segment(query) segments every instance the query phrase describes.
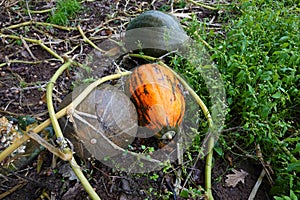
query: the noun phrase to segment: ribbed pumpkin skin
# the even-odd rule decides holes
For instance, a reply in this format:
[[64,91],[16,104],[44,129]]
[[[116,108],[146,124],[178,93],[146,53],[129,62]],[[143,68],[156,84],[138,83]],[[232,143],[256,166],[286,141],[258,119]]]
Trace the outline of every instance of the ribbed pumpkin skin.
[[152,131],[155,136],[159,138],[164,134],[163,131],[167,131],[178,127],[181,123],[183,119],[185,108],[185,101],[181,90],[179,87],[180,84],[178,80],[171,71],[164,67],[157,64],[146,64],[140,66],[134,70],[130,78],[129,79],[128,86],[131,98],[137,109],[139,122],[139,126],[144,127]]

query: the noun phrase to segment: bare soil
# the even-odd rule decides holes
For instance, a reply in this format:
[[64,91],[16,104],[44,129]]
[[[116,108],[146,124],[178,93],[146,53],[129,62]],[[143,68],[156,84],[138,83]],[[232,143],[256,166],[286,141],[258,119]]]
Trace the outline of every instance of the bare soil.
[[[66,55],[81,63],[93,48],[83,40],[77,29],[68,31],[56,28],[34,24],[16,27],[9,27],[29,21],[40,22],[46,22],[49,16],[49,12],[38,14],[34,13],[28,14],[25,1],[1,1],[0,12],[0,26],[2,34],[20,36],[20,40],[6,37],[0,37],[0,117],[6,117],[17,123],[20,116],[30,116],[40,122],[49,118],[45,101],[46,86],[49,80],[62,63],[39,45],[27,41],[21,38],[30,38],[40,40],[59,55]],[[53,167],[53,156],[47,150],[40,150],[39,155],[26,162],[14,172],[1,171],[0,178],[0,195],[9,192],[3,199],[89,199],[87,194],[81,185],[73,176],[66,162],[58,160]],[[173,170],[166,173],[162,171],[156,172],[159,176],[156,181],[149,178],[153,174],[128,174],[116,171],[93,159],[83,160],[76,158],[95,190],[102,199],[163,199],[155,193],[164,194],[168,191],[173,193],[173,185],[176,175]],[[70,25],[79,24],[85,33],[95,44],[99,44],[108,36],[125,31],[127,23],[135,16],[146,10],[158,10],[170,5],[169,1],[156,1],[151,2],[116,0],[105,0],[101,1],[87,1],[83,3],[83,9],[75,20],[70,21]],[[253,159],[238,156],[229,152],[223,159],[215,154],[212,183],[214,199],[223,199],[242,200],[247,199],[261,172],[262,168],[261,164]],[[72,82],[76,81],[76,70],[72,68],[63,73],[55,85],[53,100],[56,110],[62,100],[72,89]],[[195,12],[200,20],[213,19],[218,22],[219,13],[193,5],[189,5],[182,9],[174,9],[175,13],[186,13]],[[195,169],[187,169],[193,171],[191,180],[187,185],[195,188],[204,188],[204,161],[199,160]],[[248,173],[244,183],[238,183],[236,187],[227,187],[225,183],[226,175],[232,173],[230,168],[242,169]],[[51,1],[28,1],[30,10],[36,11],[53,8],[55,4]],[[255,199],[268,199],[269,185],[266,178],[259,189]],[[112,68],[103,70],[101,76],[107,75],[115,70]],[[184,199],[178,196],[170,195],[170,199]],[[1,167],[9,162],[10,157],[2,163]],[[175,162],[172,166],[176,169],[180,167]],[[43,163],[39,171],[36,170],[42,161]],[[6,149],[2,147],[0,151]],[[181,178],[185,180],[185,176]]]

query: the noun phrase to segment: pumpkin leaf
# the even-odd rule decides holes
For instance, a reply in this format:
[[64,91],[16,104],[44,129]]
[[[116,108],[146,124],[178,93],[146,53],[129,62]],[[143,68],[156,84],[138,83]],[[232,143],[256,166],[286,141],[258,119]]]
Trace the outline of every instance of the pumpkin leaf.
[[226,175],[226,178],[228,179],[225,180],[227,188],[228,187],[236,187],[236,185],[240,182],[242,182],[244,184],[245,177],[249,174],[248,173],[241,169],[242,170],[238,171],[234,169],[232,169],[232,172],[235,174],[230,174]]

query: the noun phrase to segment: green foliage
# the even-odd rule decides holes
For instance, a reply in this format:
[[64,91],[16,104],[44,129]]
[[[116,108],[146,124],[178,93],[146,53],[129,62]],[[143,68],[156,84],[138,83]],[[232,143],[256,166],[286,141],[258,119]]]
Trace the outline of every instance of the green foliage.
[[80,3],[76,0],[58,0],[55,10],[49,18],[49,22],[55,24],[59,25],[63,25],[65,26],[70,24],[69,20],[74,18],[75,17],[77,12],[80,11],[81,7]]
[[157,181],[159,177],[160,176],[156,173],[152,173],[154,174],[150,176],[150,180],[152,180]]
[[191,199],[198,199],[203,198],[203,197],[205,193],[203,189],[203,188],[196,189],[194,188],[190,188],[188,189],[184,189],[180,192],[179,196],[185,199],[193,198]]
[[[235,125],[229,124],[227,126],[242,126],[247,133],[246,135],[239,136],[232,134],[230,139],[238,141],[239,140],[248,141],[245,145],[249,146],[254,146],[254,142],[259,143],[262,148],[262,152],[266,160],[271,160],[272,166],[276,173],[276,194],[286,194],[290,190],[295,192],[296,188],[299,188],[300,180],[296,175],[299,171],[299,153],[295,150],[288,153],[288,149],[296,149],[300,146],[295,142],[285,142],[284,139],[288,137],[294,137],[299,139],[299,133],[293,135],[293,133],[299,131],[299,118],[294,116],[299,116],[300,100],[299,101],[300,92],[300,55],[299,48],[300,44],[299,25],[299,14],[297,14],[288,2],[267,2],[259,3],[245,2],[239,7],[242,12],[240,17],[231,21],[226,30],[226,38],[222,40],[218,39],[214,40],[214,48],[212,57],[217,64],[222,75],[225,83],[227,94],[227,102],[231,113],[227,117],[229,122],[236,117]],[[287,184],[292,177],[293,184]],[[286,188],[281,185],[291,186]]]
[[29,116],[21,116],[17,118],[19,127],[23,130],[26,130],[27,126],[36,122],[36,119]]
[[[237,131],[227,132],[219,141],[215,150],[220,157],[226,149],[237,143],[244,149],[251,152],[255,152],[255,145],[259,143],[265,161],[270,161],[275,174],[276,183],[271,192],[280,199],[286,199],[288,195],[290,199],[295,199],[294,196],[300,196],[299,160],[300,138],[299,134],[300,126],[300,59],[299,8],[291,1],[244,1],[238,4],[234,3],[224,9],[224,14],[220,18],[226,24],[224,37],[216,32],[211,31],[207,32],[205,23],[197,21],[196,17],[184,20],[188,23],[186,30],[192,38],[200,43],[204,40],[212,46],[211,57],[218,67],[223,79],[226,91],[228,109],[229,113],[226,117],[226,128],[239,127],[244,131]],[[195,70],[188,65],[177,69],[187,77],[189,82],[198,94],[204,94],[204,98],[208,97],[205,88],[203,91],[203,81]],[[173,67],[185,63],[177,59],[173,59]],[[177,64],[178,60],[182,63]]]

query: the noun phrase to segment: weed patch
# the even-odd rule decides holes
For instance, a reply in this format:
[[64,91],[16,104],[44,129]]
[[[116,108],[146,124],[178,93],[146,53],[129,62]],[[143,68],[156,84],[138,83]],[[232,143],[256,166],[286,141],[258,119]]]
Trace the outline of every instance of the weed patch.
[[65,26],[70,24],[70,22],[69,20],[74,18],[79,10],[80,12],[81,7],[80,3],[76,0],[70,0],[62,1],[64,0],[59,0],[56,5],[55,9],[52,14],[49,18],[49,22],[59,25],[63,25]]
[[[271,192],[275,196],[300,196],[299,140],[300,90],[300,54],[299,15],[297,6],[288,1],[284,2],[245,2],[226,8],[227,16],[222,18],[227,21],[224,37],[217,33],[204,31],[207,23],[197,21],[194,17],[187,27],[187,32],[199,43],[206,41],[212,46],[211,52],[212,58],[222,74],[226,90],[228,110],[226,128],[239,127],[239,131],[232,131],[221,137],[222,144],[217,149],[219,155],[223,155],[223,151],[229,150],[229,146],[238,145],[252,154],[256,151],[257,144],[261,147],[261,152],[264,160],[255,155],[260,162],[271,162],[271,167],[274,171],[275,183]],[[203,94],[203,87],[194,80],[201,80],[188,68],[184,68],[188,76],[189,71],[194,76],[190,82],[197,91]],[[235,15],[229,18],[230,11]]]
[[[241,140],[248,141],[246,145],[255,147],[255,144],[260,144],[265,161],[270,161],[276,177],[276,183],[272,191],[274,195],[289,195],[289,190],[293,191],[299,195],[300,179],[296,174],[300,172],[299,168],[291,171],[286,170],[289,165],[293,163],[299,162],[299,153],[293,151],[299,143],[299,121],[295,116],[299,116],[300,100],[299,82],[300,74],[299,66],[300,62],[299,41],[299,15],[290,7],[286,7],[283,3],[277,2],[275,3],[263,3],[265,4],[244,3],[242,9],[242,15],[237,19],[232,21],[227,28],[227,34],[224,40],[215,40],[215,52],[213,56],[222,74],[226,86],[228,103],[230,111],[230,115],[228,115],[228,122],[235,117],[239,118],[237,126],[242,126],[245,134],[238,136],[243,138],[233,138],[237,135],[232,134],[229,142]],[[284,140],[291,137],[296,139],[298,142],[288,142]],[[290,150],[295,153],[291,153],[285,150]]]

